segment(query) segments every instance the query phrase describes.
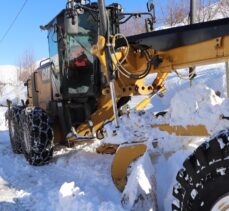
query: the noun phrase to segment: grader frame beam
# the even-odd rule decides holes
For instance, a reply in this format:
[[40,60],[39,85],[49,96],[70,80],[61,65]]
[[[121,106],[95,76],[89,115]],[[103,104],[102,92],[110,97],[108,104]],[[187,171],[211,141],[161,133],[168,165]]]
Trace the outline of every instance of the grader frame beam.
[[[194,44],[219,37],[224,36],[229,34],[229,18],[225,18],[223,19],[215,20],[201,23],[197,23],[190,25],[175,27],[141,34],[127,37],[128,41],[131,45],[137,45],[144,46],[148,48],[152,48],[157,51],[165,51],[176,48]],[[118,39],[117,42],[117,46],[121,46],[125,45],[124,39]]]
[[[130,51],[123,66],[132,73],[135,73],[146,68],[147,62],[149,62],[146,57],[144,57],[141,50],[135,50],[144,48],[146,48],[152,59],[152,63],[150,73],[156,73],[157,75],[150,89],[148,89],[148,95],[153,95],[164,88],[164,82],[168,75],[175,70],[182,68],[187,68],[193,66],[215,63],[229,60],[229,18],[222,21],[217,21],[205,24],[197,24],[192,28],[188,27],[181,27],[170,30],[174,33],[177,29],[176,38],[180,38],[188,33],[184,30],[189,28],[189,36],[194,36],[194,41],[189,42],[189,38],[184,40],[185,44],[175,43],[173,47],[156,49],[148,42],[154,39],[153,34],[154,32],[141,35],[138,37],[148,37],[147,41],[148,43],[141,46],[144,42],[144,39],[137,40],[135,44],[130,42]],[[121,146],[117,149],[112,165],[112,174],[113,182],[120,191],[123,191],[127,180],[127,171],[129,164],[145,153],[147,147],[144,143],[139,145]],[[165,124],[161,125],[152,125],[153,128],[158,128],[171,134],[173,133],[180,136],[208,136],[208,132],[204,125],[190,125],[186,127],[180,126],[172,126]],[[114,82],[118,100],[121,96],[126,96],[125,93],[120,90],[121,85],[135,87],[133,90],[129,89],[128,95],[142,94],[140,92],[145,90],[144,80],[135,80],[127,78],[120,73]],[[100,36],[98,40],[98,44],[93,49],[93,54],[98,57],[103,68],[105,76],[107,72],[107,67],[105,51],[104,52],[106,42],[104,37]],[[123,46],[120,51],[116,52],[116,56],[112,55],[112,57],[121,59],[125,56],[126,50]],[[150,97],[138,105],[137,109],[143,108],[151,101]],[[195,39],[194,33],[196,30],[192,31],[193,28],[201,32],[203,36]],[[160,62],[157,65],[153,64],[153,58],[158,57]],[[213,30],[214,34],[204,34],[203,32],[209,32]],[[112,105],[111,100],[108,105],[111,111]],[[110,120],[113,120],[113,115],[110,111]],[[224,23],[223,26],[216,26],[220,22]],[[112,58],[115,67],[117,61]],[[101,110],[97,110],[96,113],[101,114]],[[109,92],[106,93],[109,97]],[[97,115],[94,116],[97,120]],[[133,38],[129,38],[130,41]]]
[[[219,37],[197,43],[176,48],[165,51],[158,51],[155,53],[154,49],[148,49],[152,57],[158,56],[162,59],[162,63],[156,68],[152,65],[150,72],[153,73],[157,73],[157,76],[149,89],[147,89],[143,79],[137,80],[132,79],[128,79],[123,76],[120,73],[114,82],[117,95],[117,100],[124,96],[141,95],[150,95],[155,93],[163,87],[164,81],[170,73],[177,69],[190,67],[191,66],[203,65],[208,64],[226,61],[229,59],[229,35],[225,35],[220,37]],[[112,104],[110,97],[109,89],[104,96],[100,100],[102,105],[92,116],[92,120],[94,123],[94,127],[95,131],[101,127],[107,119],[111,120],[113,119]],[[135,49],[131,49],[124,65],[126,69],[127,69],[133,72],[136,72],[145,68],[147,62],[145,57],[139,52],[133,50]],[[106,62],[104,48],[105,50],[105,37],[100,36],[98,40],[98,44],[92,49],[92,53],[99,58],[103,70],[106,77],[107,74],[107,66]],[[76,131],[82,135],[90,133],[90,129],[88,128],[87,124],[82,124]],[[117,52],[117,57],[121,59],[125,53],[125,49]],[[134,68],[133,61],[136,65],[136,69],[132,69]],[[106,111],[106,115],[105,115],[104,111]],[[102,118],[104,117],[106,116],[106,119]],[[106,104],[103,103],[105,100]],[[228,25],[229,27],[229,20]]]

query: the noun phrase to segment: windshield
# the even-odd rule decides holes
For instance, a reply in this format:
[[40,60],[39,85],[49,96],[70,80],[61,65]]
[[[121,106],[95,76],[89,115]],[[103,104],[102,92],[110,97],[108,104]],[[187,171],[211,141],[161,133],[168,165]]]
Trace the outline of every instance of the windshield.
[[79,14],[78,17],[78,34],[74,35],[70,35],[70,33],[67,37],[67,42],[68,50],[67,48],[68,56],[68,61],[70,61],[74,59],[76,59],[83,55],[86,56],[90,63],[93,63],[93,57],[90,52],[92,46],[97,43],[98,31],[98,25],[91,14],[87,11],[85,10],[83,14]]

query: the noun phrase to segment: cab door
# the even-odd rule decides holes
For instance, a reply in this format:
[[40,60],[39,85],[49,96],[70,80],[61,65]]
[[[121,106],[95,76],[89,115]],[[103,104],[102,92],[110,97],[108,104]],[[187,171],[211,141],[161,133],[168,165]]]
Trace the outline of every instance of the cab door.
[[33,74],[32,80],[33,98],[33,105],[36,106],[40,107],[45,110],[47,110],[48,105],[52,98],[51,76],[51,64],[49,63],[47,64],[46,64],[37,69]]

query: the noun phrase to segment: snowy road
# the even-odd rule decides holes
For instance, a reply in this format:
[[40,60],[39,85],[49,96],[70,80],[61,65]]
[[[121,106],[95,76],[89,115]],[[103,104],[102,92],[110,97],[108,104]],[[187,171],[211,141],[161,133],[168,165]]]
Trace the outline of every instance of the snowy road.
[[8,131],[0,132],[0,210],[101,210],[121,210],[120,199],[120,194],[114,187],[110,174],[110,167],[112,159],[112,156],[106,155],[99,155],[92,151],[94,148],[93,144],[76,147],[79,149],[59,150],[55,156],[53,162],[46,166],[38,167],[29,166],[23,157],[23,155],[16,155],[12,153],[9,142]]

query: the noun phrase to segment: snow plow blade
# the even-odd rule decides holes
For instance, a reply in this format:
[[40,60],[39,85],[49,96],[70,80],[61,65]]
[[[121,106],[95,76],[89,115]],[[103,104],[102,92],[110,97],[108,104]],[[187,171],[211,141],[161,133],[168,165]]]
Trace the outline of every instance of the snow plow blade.
[[[141,143],[137,143],[133,144],[134,143],[130,144],[120,145],[116,152],[116,153],[113,160],[111,169],[112,177],[114,183],[118,190],[121,192],[123,191],[125,187],[127,182],[127,178],[128,168],[132,162],[143,155],[146,151],[147,147],[145,144]],[[162,131],[166,131],[170,134],[175,134],[178,136],[209,136],[208,132],[205,126],[203,125],[194,125],[182,126],[176,125],[178,126],[172,126],[168,124],[162,124],[160,125],[152,125],[153,128],[158,128]]]
[[145,144],[132,144],[128,145],[120,146],[117,150],[113,160],[111,169],[112,177],[114,183],[118,190],[121,192],[123,191],[126,185],[127,181],[127,170],[130,164],[138,158],[142,156],[146,151],[147,147]]

